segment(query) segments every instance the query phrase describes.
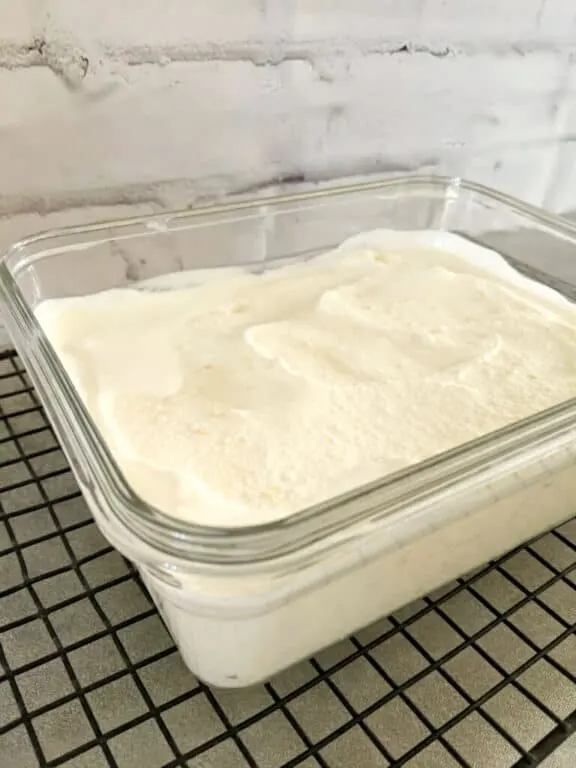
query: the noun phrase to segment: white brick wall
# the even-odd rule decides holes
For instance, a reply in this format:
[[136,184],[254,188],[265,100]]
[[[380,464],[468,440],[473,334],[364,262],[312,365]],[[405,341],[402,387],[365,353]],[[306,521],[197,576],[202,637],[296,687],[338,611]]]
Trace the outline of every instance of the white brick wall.
[[5,48],[9,45],[20,45],[25,46],[29,43],[32,36],[34,27],[38,20],[38,16],[37,12],[39,8],[38,4],[36,0],[19,0],[15,3],[9,2],[4,2],[0,3],[0,42]]
[[71,44],[78,43],[87,49],[114,52],[126,52],[135,47],[149,49],[152,54],[155,49],[182,49],[198,44],[220,44],[262,38],[272,32],[258,0],[214,0],[203,2],[190,2],[186,0],[125,0],[121,3],[111,3],[106,0],[48,0],[47,22],[46,27],[52,37],[66,36]]
[[0,0],[0,215],[135,202],[182,205],[205,189],[235,189],[269,182],[279,176],[324,177],[375,170],[425,169],[468,176],[558,210],[575,207],[576,85],[572,56],[576,50],[576,11],[569,0],[209,0]]
[[71,221],[89,221],[128,211],[185,205],[200,193],[240,189],[273,183],[278,177],[322,178],[376,171],[433,171],[470,177],[560,212],[576,206],[576,10],[569,0],[209,0],[0,0],[0,248],[26,233]]

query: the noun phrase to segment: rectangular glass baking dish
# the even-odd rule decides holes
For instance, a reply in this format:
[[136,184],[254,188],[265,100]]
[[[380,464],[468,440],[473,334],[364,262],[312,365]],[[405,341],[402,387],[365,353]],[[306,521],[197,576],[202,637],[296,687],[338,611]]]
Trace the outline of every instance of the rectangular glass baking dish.
[[137,566],[191,671],[216,686],[237,687],[257,683],[572,516],[576,494],[576,399],[276,523],[240,529],[217,529],[182,523],[145,504],[127,485],[32,313],[42,299],[88,294],[184,270],[236,264],[266,270],[290,258],[304,259],[335,246],[353,234],[376,228],[451,230],[497,250],[519,270],[573,298],[576,294],[576,226],[562,219],[475,184],[456,179],[411,177],[319,189],[307,193],[233,201],[188,211],[49,232],[18,243],[5,254],[0,267],[0,298],[6,327],[35,384],[96,521],[107,539]]

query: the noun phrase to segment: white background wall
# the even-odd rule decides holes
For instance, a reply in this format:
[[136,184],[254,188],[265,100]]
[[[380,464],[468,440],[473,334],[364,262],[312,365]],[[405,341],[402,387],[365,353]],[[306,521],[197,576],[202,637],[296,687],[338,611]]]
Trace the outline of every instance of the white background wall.
[[321,178],[372,171],[428,170],[466,175],[555,210],[576,207],[576,6],[569,0],[117,0],[0,0],[0,217],[0,246],[21,234],[66,221],[112,215],[117,204],[139,204],[137,209],[189,203],[198,192],[233,190],[265,184],[282,175]]

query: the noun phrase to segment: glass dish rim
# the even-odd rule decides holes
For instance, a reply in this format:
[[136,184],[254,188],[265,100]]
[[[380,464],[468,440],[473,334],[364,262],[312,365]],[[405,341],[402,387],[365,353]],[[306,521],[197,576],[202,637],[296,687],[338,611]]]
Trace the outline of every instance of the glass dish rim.
[[[486,470],[487,465],[533,446],[536,441],[550,441],[567,431],[576,428],[576,397],[570,400],[421,462],[278,520],[256,525],[236,527],[210,527],[177,519],[148,504],[133,491],[109,452],[25,299],[7,263],[9,256],[20,253],[26,258],[26,250],[56,239],[107,232],[106,238],[73,244],[76,249],[115,239],[114,232],[133,227],[146,228],[140,234],[170,234],[173,223],[233,213],[255,213],[260,209],[369,192],[435,189],[447,192],[463,190],[500,204],[512,212],[573,240],[576,248],[576,225],[568,220],[480,184],[453,177],[412,175],[342,184],[324,184],[310,191],[276,195],[259,195],[200,205],[192,209],[164,212],[50,230],[19,241],[5,251],[0,261],[0,299],[6,308],[5,318],[9,331],[12,318],[17,320],[17,332],[11,334],[13,342],[27,364],[38,374],[40,370],[48,374],[67,435],[76,430],[74,451],[82,450],[83,457],[96,471],[99,495],[105,498],[108,508],[132,534],[151,547],[184,561],[208,564],[239,564],[272,561],[327,542],[334,535],[341,541],[346,530],[350,534],[368,521],[376,523],[386,518],[390,525],[399,520],[415,499],[430,498],[442,491],[454,490],[462,483]],[[27,341],[34,340],[34,352],[28,354],[18,346],[18,336]],[[123,237],[137,237],[137,231]],[[48,254],[39,252],[35,259]]]

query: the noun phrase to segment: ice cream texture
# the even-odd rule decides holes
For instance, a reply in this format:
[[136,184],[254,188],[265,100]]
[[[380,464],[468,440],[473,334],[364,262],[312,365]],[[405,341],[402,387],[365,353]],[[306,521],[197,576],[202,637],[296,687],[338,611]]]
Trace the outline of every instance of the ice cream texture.
[[45,300],[36,307],[36,316],[129,484],[144,501],[179,519],[214,526],[243,526],[272,522],[469,441],[576,395],[576,307],[560,294],[519,274],[499,255],[452,233],[378,230],[353,237],[334,250],[303,262],[288,263],[263,271],[223,269],[186,272],[157,281],[80,297]]

